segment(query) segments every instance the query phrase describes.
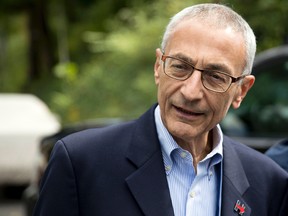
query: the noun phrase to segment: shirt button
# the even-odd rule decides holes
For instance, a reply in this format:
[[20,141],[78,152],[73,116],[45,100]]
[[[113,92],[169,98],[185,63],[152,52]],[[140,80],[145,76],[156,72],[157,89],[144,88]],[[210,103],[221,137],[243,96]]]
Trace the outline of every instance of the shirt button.
[[187,153],[185,152],[181,152],[180,155],[183,159],[184,158],[187,156]]
[[171,166],[167,166],[169,165],[165,166],[165,170],[168,171],[172,170],[171,169]]
[[210,170],[208,174],[208,180],[210,181],[213,176],[213,172]]
[[196,194],[193,190],[192,192],[189,193],[191,194],[189,194],[191,198],[193,198],[197,195]]

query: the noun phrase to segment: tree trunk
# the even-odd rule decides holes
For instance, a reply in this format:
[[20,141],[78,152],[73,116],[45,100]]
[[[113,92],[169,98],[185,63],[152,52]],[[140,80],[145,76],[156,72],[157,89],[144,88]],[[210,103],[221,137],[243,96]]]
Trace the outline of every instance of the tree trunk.
[[28,8],[28,18],[29,40],[29,57],[28,80],[28,84],[50,73],[55,62],[54,53],[54,46],[51,34],[49,30],[47,8],[47,0],[34,0],[32,4]]

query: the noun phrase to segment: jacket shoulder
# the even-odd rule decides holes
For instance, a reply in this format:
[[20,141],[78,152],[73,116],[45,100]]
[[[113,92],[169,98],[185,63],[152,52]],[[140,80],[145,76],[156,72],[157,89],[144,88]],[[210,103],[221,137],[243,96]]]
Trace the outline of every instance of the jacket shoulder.
[[234,140],[226,136],[224,136],[224,146],[226,145],[230,145],[230,149],[231,147],[235,152],[240,160],[246,172],[248,172],[252,175],[259,175],[259,176],[263,175],[270,176],[274,174],[277,176],[280,176],[284,178],[288,178],[288,173],[287,173],[276,163],[271,159],[264,154],[244,144]]
[[102,148],[106,148],[107,151],[111,145],[128,143],[128,140],[131,139],[131,135],[135,126],[135,121],[131,121],[127,122],[104,127],[87,129],[69,135],[65,137],[60,140],[67,149],[69,151],[79,151],[83,150],[88,151],[92,148],[95,148],[99,150]]

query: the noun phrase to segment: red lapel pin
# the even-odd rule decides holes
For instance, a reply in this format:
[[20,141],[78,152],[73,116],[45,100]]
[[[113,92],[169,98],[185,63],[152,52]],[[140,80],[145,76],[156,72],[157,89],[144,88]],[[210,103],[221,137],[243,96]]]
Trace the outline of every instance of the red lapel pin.
[[241,206],[241,203],[238,199],[234,207],[234,211],[237,212],[238,212],[238,214],[242,216],[245,212],[245,206],[243,203]]

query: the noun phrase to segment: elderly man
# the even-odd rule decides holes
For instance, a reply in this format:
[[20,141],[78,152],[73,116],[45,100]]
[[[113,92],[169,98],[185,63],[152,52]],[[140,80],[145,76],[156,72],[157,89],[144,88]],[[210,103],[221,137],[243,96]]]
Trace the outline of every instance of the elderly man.
[[243,215],[248,216],[285,216],[288,211],[288,174],[277,165],[265,156],[223,135],[219,123],[225,116],[230,106],[237,109],[256,79],[250,74],[256,48],[255,36],[246,21],[228,7],[216,4],[201,4],[186,8],[174,16],[168,25],[163,37],[162,48],[156,50],[156,62],[154,68],[154,76],[158,91],[158,103],[137,120],[106,128],[88,130],[71,135],[57,142],[41,185],[40,197],[35,209],[34,216],[89,216],[114,215],[133,216],[143,215],[154,216],[221,216]]

